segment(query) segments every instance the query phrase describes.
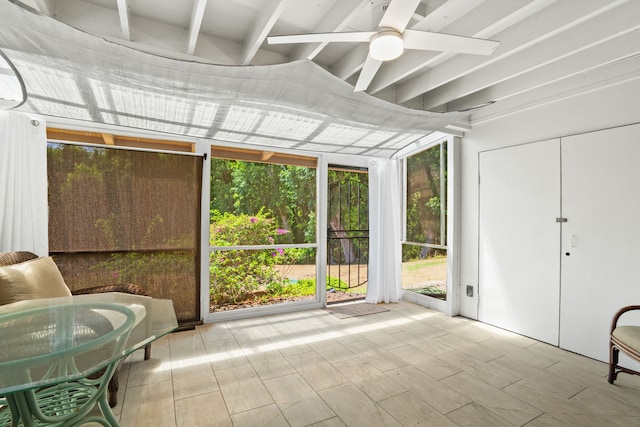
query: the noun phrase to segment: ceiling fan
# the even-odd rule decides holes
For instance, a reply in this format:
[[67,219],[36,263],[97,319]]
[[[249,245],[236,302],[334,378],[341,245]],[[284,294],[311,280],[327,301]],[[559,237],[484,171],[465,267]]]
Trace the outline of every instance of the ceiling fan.
[[341,32],[286,35],[272,36],[266,37],[269,44],[311,43],[334,42],[369,42],[369,52],[353,91],[361,91],[366,90],[383,62],[398,58],[406,49],[488,55],[492,53],[499,45],[498,41],[482,39],[425,31],[405,29],[421,0],[371,0],[373,15],[378,11],[383,12],[377,29],[373,31]]

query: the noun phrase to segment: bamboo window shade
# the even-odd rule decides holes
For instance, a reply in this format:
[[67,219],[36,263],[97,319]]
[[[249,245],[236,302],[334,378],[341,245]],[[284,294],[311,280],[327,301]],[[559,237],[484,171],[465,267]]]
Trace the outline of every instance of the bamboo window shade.
[[203,158],[199,156],[132,150],[115,149],[50,142],[48,147],[49,211],[49,238],[50,252],[54,257],[69,287],[74,289],[118,283],[134,283],[141,286],[153,297],[172,299],[179,322],[199,321],[199,250],[202,168]]

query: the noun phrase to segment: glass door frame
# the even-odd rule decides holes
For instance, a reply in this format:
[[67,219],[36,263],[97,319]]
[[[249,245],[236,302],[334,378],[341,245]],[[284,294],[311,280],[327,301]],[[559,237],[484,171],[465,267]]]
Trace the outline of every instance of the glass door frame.
[[[321,256],[326,256],[322,242],[327,234],[321,235],[322,230],[320,226],[322,211],[319,207],[323,201],[321,181],[326,183],[326,169],[323,169],[322,156],[307,155],[307,157],[317,157],[316,172],[316,243],[277,245],[283,248],[297,247],[307,247],[316,248],[316,291],[315,298],[305,300],[233,310],[210,313],[209,301],[210,283],[210,255],[212,248],[209,243],[210,211],[209,213],[211,182],[210,184],[211,166],[211,154],[212,147],[230,147],[227,143],[209,139],[196,141],[196,151],[207,153],[203,167],[201,228],[202,226],[201,244],[202,258],[200,275],[201,279],[201,310],[203,323],[207,323],[257,317],[324,307],[322,292],[319,292],[320,283],[324,284],[325,277],[319,277],[322,270],[318,265],[323,264]],[[279,150],[278,153],[300,154],[287,150]],[[260,247],[253,245],[245,249],[261,249]],[[326,193],[324,198],[326,204]],[[266,249],[272,246],[265,246]]]
[[[460,216],[458,208],[460,204],[460,192],[459,188],[460,176],[459,166],[461,138],[453,135],[436,132],[395,154],[395,158],[402,160],[403,179],[402,198],[402,244],[411,243],[406,241],[406,194],[407,186],[406,165],[407,157],[436,146],[446,141],[447,145],[447,190],[446,204],[447,208],[446,231],[446,245],[442,246],[447,252],[446,281],[447,297],[446,301],[404,290],[401,297],[405,300],[438,310],[450,316],[459,315],[460,297],[458,251]],[[440,227],[444,227],[443,221]]]

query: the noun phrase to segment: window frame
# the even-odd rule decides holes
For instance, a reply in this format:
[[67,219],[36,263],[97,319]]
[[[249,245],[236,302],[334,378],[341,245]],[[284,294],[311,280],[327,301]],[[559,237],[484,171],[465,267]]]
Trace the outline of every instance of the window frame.
[[326,246],[320,244],[326,237],[326,230],[323,230],[326,215],[320,207],[326,198],[326,194],[321,183],[326,182],[326,166],[321,155],[312,155],[300,156],[300,154],[284,150],[270,151],[230,147],[215,140],[204,140],[196,142],[197,152],[217,153],[216,158],[231,160],[285,164],[295,166],[316,167],[316,241],[312,243],[286,244],[277,244],[278,248],[316,248],[316,293],[314,298],[280,304],[275,304],[217,312],[210,312],[209,299],[210,273],[209,269],[210,255],[213,250],[257,250],[272,249],[277,245],[242,245],[218,247],[209,245],[209,235],[210,215],[209,211],[211,188],[210,184],[211,164],[211,153],[206,158],[203,166],[202,221],[201,249],[203,256],[201,267],[201,312],[204,323],[208,323],[248,318],[299,311],[310,309],[323,308],[326,300],[326,295],[322,292],[326,279],[323,260],[326,255]]
[[[403,150],[395,155],[401,160],[402,176],[402,195],[401,246],[408,244],[447,250],[447,281],[446,285],[447,293],[447,300],[445,301],[402,289],[402,299],[441,311],[450,316],[459,315],[460,297],[458,250],[460,219],[459,211],[460,201],[459,186],[460,166],[460,150],[461,138],[454,135],[435,132],[412,146],[407,151]],[[445,141],[447,145],[446,214],[446,245],[435,245],[406,241],[407,158],[438,145]]]
[[[181,141],[172,141],[159,139],[131,137],[124,135],[118,135],[102,133],[75,131],[47,127],[46,144],[61,144],[73,146],[126,151],[154,154],[165,154],[192,157],[198,157],[203,159],[201,170],[204,178],[204,161],[207,157],[200,153],[196,152],[191,148],[185,149],[188,145],[190,148],[193,144]],[[195,317],[188,319],[179,319],[180,327],[186,327],[193,324],[199,324],[202,318],[201,305],[201,276],[195,268],[195,300],[193,305]],[[194,247],[198,249],[202,232],[194,232],[195,243]],[[52,251],[49,246],[49,253],[54,256],[74,252]],[[195,258],[196,266],[201,266],[202,255],[201,251]],[[153,252],[154,250],[143,249],[137,252]],[[118,143],[109,143],[109,141],[118,141]],[[200,192],[202,192],[202,183],[200,183]],[[117,249],[114,253],[123,252]],[[129,141],[133,144],[128,145]]]

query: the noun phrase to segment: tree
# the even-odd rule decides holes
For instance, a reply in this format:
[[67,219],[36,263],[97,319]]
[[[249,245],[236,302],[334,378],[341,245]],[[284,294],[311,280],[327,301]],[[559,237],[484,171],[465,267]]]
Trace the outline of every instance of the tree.
[[211,186],[211,212],[253,215],[260,211],[269,212],[275,220],[278,228],[290,230],[288,234],[279,236],[277,243],[294,243],[315,242],[316,174],[313,168],[276,164],[270,164],[220,159],[212,159]]
[[[407,186],[406,209],[406,240],[421,243],[441,245],[445,244],[444,238],[441,234],[441,221],[446,221],[446,216],[442,215],[442,205],[441,182],[447,179],[446,162],[447,148],[446,143],[442,143],[409,157],[407,161]],[[408,259],[427,256],[430,251],[416,246],[412,251],[406,253],[404,259]],[[441,153],[444,154],[445,167],[443,176],[441,174]]]

